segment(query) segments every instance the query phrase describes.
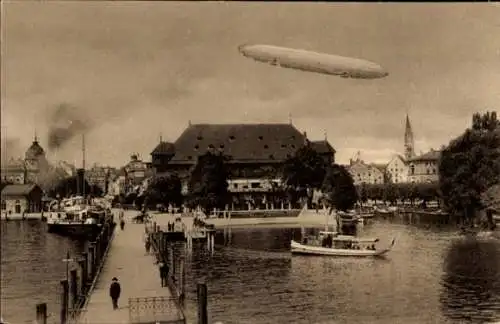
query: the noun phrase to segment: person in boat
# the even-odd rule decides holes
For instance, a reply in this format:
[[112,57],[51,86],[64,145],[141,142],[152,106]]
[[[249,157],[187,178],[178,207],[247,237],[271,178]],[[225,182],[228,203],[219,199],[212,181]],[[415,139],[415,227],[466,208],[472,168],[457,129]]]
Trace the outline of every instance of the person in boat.
[[118,306],[118,302],[121,292],[121,286],[116,277],[114,277],[110,286],[109,293],[112,300],[113,308],[113,310],[115,310],[119,308]]

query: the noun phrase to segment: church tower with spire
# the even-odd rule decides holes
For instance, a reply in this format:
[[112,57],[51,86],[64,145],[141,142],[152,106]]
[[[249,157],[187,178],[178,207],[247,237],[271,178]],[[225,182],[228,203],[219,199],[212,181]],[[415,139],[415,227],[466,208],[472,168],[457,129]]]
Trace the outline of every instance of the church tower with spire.
[[404,151],[405,159],[409,159],[415,156],[414,133],[413,135],[413,133],[411,125],[408,114],[406,116],[405,132],[404,137]]

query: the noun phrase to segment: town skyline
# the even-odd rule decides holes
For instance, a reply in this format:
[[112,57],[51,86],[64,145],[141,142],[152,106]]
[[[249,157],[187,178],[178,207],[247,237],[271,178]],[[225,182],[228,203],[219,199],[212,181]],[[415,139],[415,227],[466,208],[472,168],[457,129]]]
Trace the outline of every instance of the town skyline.
[[[91,125],[86,131],[88,166],[96,162],[104,165],[121,166],[136,152],[146,161],[162,135],[164,140],[173,142],[188,125],[189,119],[193,123],[287,123],[290,115],[295,126],[313,140],[321,140],[327,131],[329,141],[337,151],[336,160],[345,165],[358,150],[369,162],[387,162],[394,153],[403,154],[404,119],[408,112],[415,135],[416,154],[445,145],[469,126],[473,112],[494,109],[500,90],[495,86],[500,80],[500,76],[490,72],[499,68],[498,51],[500,41],[496,36],[500,28],[496,21],[499,7],[487,4],[333,4],[150,3],[21,3],[5,2],[4,18],[2,113],[2,138],[10,139],[13,155],[22,155],[33,139],[35,130],[49,158],[81,164],[81,147],[78,135],[54,152],[47,149],[47,115],[63,102],[74,106]],[[377,62],[389,71],[389,76],[381,80],[351,80],[270,67],[241,57],[236,48],[243,43],[266,43],[363,58]],[[24,23],[29,16],[31,24]]]

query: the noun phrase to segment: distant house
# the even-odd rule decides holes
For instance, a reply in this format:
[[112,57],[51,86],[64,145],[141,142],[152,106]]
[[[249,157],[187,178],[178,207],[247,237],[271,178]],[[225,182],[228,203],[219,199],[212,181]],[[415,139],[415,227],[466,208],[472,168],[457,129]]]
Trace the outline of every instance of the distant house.
[[355,185],[366,184],[380,184],[384,183],[384,172],[380,169],[384,167],[372,164],[367,164],[361,160],[350,161],[350,165],[347,168],[349,172],[353,178]]
[[396,154],[390,160],[386,167],[386,171],[390,178],[393,183],[404,183],[408,182],[408,178],[409,168],[407,163],[403,156]]
[[1,208],[2,212],[6,212],[9,214],[15,214],[30,213],[41,212],[42,208],[42,203],[43,191],[37,184],[13,184],[5,186],[1,193]]
[[426,153],[408,160],[409,166],[409,173],[408,178],[409,182],[420,183],[430,183],[439,181],[438,166],[439,160],[441,155],[441,151],[433,150],[432,149]]

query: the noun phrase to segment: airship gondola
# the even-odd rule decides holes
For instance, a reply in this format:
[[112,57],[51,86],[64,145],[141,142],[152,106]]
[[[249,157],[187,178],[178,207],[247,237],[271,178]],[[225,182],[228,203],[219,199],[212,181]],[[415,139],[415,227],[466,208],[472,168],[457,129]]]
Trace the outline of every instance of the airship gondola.
[[304,50],[281,47],[270,45],[245,45],[238,46],[238,48],[241,54],[257,61],[270,64],[275,66],[338,76],[345,78],[368,79],[372,79],[383,78],[389,74],[380,65],[363,59],[346,57],[335,55]]

